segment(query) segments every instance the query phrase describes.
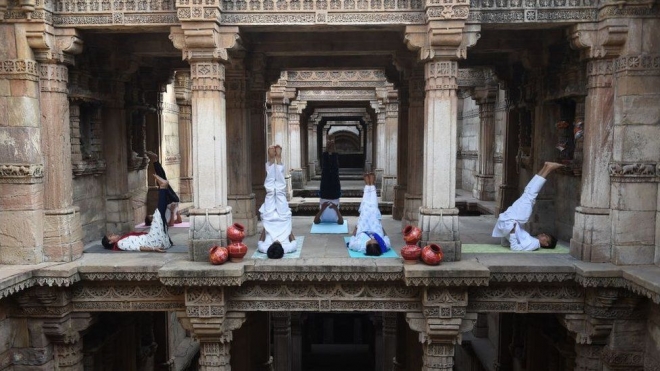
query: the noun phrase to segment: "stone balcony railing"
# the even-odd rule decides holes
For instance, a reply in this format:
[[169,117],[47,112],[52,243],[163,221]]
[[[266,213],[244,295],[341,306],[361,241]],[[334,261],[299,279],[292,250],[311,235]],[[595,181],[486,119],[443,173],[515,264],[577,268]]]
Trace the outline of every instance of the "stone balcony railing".
[[[4,22],[24,21],[25,19],[40,20],[59,26],[86,28],[104,28],[122,26],[171,26],[180,24],[181,20],[212,20],[228,25],[275,25],[279,24],[296,25],[392,25],[405,25],[424,24],[427,19],[427,7],[443,7],[430,0],[428,5],[422,0],[35,0],[34,11],[27,12],[14,0],[9,0],[4,15]],[[497,24],[528,23],[562,23],[591,22],[609,16],[625,16],[627,12],[657,13],[657,9],[648,8],[642,9],[621,7],[599,6],[597,0],[470,0],[468,23]],[[450,2],[464,4],[467,0]]]

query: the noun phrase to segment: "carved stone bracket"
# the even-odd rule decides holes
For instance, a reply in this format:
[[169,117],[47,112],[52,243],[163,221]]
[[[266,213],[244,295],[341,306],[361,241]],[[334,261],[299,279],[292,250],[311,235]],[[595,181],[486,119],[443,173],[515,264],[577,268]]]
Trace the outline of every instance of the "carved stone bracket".
[[612,329],[613,324],[613,320],[609,320],[597,319],[585,314],[566,314],[559,318],[562,324],[570,333],[574,334],[576,343],[579,344],[603,344],[605,340],[609,335]]
[[34,51],[35,59],[42,63],[60,63],[70,65],[75,65],[74,55],[82,53],[82,41],[76,29],[68,28],[55,28],[43,23],[31,23],[27,25],[26,36],[29,45]]
[[419,60],[424,61],[436,58],[455,59],[463,59],[467,57],[467,49],[475,45],[480,36],[481,29],[480,25],[465,25],[465,20],[455,20],[434,21],[430,21],[427,25],[421,25],[407,26],[404,38],[404,41],[410,51],[419,51]]
[[624,23],[619,24],[612,21],[607,21],[600,23],[579,23],[572,27],[569,32],[569,38],[572,47],[581,51],[582,59],[607,58],[617,57],[626,41],[628,33],[628,26]]
[[190,61],[229,61],[228,49],[236,48],[240,39],[238,27],[222,27],[212,22],[201,23],[195,22],[193,26],[183,22],[181,27],[171,27],[169,39],[172,41],[175,48],[182,50],[182,59]]

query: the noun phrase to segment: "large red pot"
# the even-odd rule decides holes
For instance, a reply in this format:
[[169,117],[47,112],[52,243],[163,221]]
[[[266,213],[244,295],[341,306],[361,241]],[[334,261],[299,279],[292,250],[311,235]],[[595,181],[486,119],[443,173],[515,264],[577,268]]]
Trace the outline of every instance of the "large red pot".
[[228,259],[229,257],[227,248],[220,246],[214,246],[210,249],[209,254],[209,259],[212,265],[219,265],[225,263]]
[[230,226],[227,230],[227,237],[232,243],[235,242],[242,242],[245,236],[245,227],[239,223],[234,223],[234,224]]
[[404,228],[403,233],[403,238],[407,245],[416,245],[419,241],[421,239],[421,235],[422,231],[419,227],[410,225],[409,225]]
[[240,242],[232,242],[227,248],[229,254],[229,258],[231,262],[240,262],[244,259],[243,258],[247,252],[247,246],[244,244]]
[[442,249],[439,245],[435,244],[429,244],[422,249],[421,256],[422,260],[428,265],[439,265],[443,258],[443,254]]
[[408,244],[401,249],[401,255],[403,258],[405,264],[416,264],[420,257],[422,250],[419,246],[415,245]]

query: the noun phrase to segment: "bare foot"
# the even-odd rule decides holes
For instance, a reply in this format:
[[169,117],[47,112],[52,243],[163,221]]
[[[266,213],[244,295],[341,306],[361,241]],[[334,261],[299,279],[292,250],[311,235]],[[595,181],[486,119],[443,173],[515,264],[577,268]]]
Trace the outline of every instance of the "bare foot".
[[289,240],[290,242],[295,240],[295,236],[294,236],[293,232],[291,232],[289,238]]
[[160,189],[167,189],[169,184],[169,182],[165,179],[162,178],[156,174],[154,174],[154,177]]
[[371,172],[370,174],[369,172],[370,185],[375,185],[375,174]]
[[544,167],[547,166],[551,172],[552,171],[555,170],[564,166],[563,164],[555,162],[545,162]]
[[272,145],[268,147],[268,152],[267,150],[268,156],[268,162],[270,163],[274,163],[276,155],[276,149],[274,145]]
[[152,163],[153,162],[158,162],[159,158],[157,154],[151,151],[145,151],[145,153]]
[[369,173],[364,173],[363,176],[363,180],[364,178],[365,185],[369,185]]
[[175,224],[179,224],[182,223],[181,213],[179,210],[177,213],[177,216],[175,220]]
[[282,147],[278,144],[275,145],[276,157],[275,156],[277,164],[281,164],[282,162],[281,157],[282,151]]

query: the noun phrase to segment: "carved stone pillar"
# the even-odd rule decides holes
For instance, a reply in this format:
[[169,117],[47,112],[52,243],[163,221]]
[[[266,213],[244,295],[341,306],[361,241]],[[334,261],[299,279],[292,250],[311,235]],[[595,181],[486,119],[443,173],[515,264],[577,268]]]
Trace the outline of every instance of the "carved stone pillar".
[[273,328],[273,337],[274,371],[287,371],[291,370],[292,360],[291,318],[291,312],[271,312],[271,321]]
[[189,212],[190,221],[189,244],[190,259],[194,261],[207,261],[209,248],[214,245],[226,245],[226,230],[232,223],[232,209],[228,204],[227,143],[225,85],[225,66],[220,62],[228,59],[227,50],[235,45],[238,38],[238,27],[220,27],[213,23],[196,24],[192,28],[186,21],[180,28],[172,26],[170,37],[175,47],[182,50],[184,58],[190,63],[191,69],[192,90],[191,99],[193,135],[192,139],[193,159],[193,180],[194,202],[193,207]]
[[[106,229],[108,233],[123,233],[131,230],[133,226],[132,209],[130,201],[128,178],[128,140],[116,140],[112,146],[105,146],[104,151],[105,160],[107,165],[106,172]],[[127,124],[124,98],[125,90],[125,81],[118,76],[107,82],[111,87],[112,95],[110,100],[105,100],[102,109],[102,125],[104,133],[113,133],[118,138],[127,138]]]
[[308,127],[308,172],[307,176],[310,181],[317,173],[318,160],[317,153],[318,149],[317,142],[317,135],[318,123],[316,119],[309,118]]
[[376,119],[373,128],[373,145],[372,150],[375,161],[372,164],[372,171],[375,175],[375,185],[377,189],[381,191],[381,198],[382,196],[384,167],[387,161],[386,140],[387,127],[386,122],[386,109],[385,105],[379,102],[371,102],[371,106],[376,113]]
[[185,295],[186,311],[177,312],[177,317],[185,329],[193,333],[194,337],[200,342],[200,348],[199,369],[205,371],[230,371],[230,344],[232,340],[232,332],[242,326],[246,319],[245,313],[239,312],[226,311],[226,294],[223,288],[212,288],[200,287],[198,288],[188,288]]
[[[571,255],[584,261],[607,262],[611,259],[611,243],[612,231],[610,209],[610,175],[607,167],[612,160],[614,115],[614,90],[613,81],[615,58],[627,34],[627,27],[616,27],[604,29],[605,33],[599,32],[596,24],[586,24],[573,27],[570,36],[572,45],[581,50],[583,59],[587,59],[588,94],[585,100],[585,133],[583,143],[582,186],[580,204],[576,209],[575,220],[571,242]],[[611,40],[604,40],[610,33],[614,36]],[[604,46],[601,52],[600,43],[610,44]]]
[[382,313],[374,313],[370,318],[374,328],[374,357],[375,355],[374,365],[376,370],[384,370],[383,337],[383,322]]
[[282,86],[273,85],[268,93],[267,99],[271,106],[270,128],[271,136],[269,139],[269,145],[275,144],[279,144],[283,147],[282,160],[285,167],[285,178],[287,182],[287,200],[290,200],[292,196],[291,176],[289,172],[291,168],[290,147],[289,140],[290,136],[288,132],[288,110],[291,99],[295,98],[295,90],[288,89]]
[[288,153],[290,158],[289,162],[290,166],[289,171],[291,175],[291,184],[293,189],[298,190],[303,190],[305,182],[305,177],[302,166],[302,147],[301,127],[302,111],[306,106],[306,102],[302,101],[293,101],[288,108],[288,123],[289,145],[289,149]]
[[476,176],[475,187],[473,190],[473,197],[482,200],[490,201],[495,200],[494,173],[494,152],[495,130],[495,107],[497,96],[497,86],[475,87],[475,99],[479,107],[480,125],[479,140],[478,163],[478,172]]
[[[397,164],[396,162],[397,180],[394,189],[394,202],[392,210],[393,219],[402,221],[404,212],[404,201],[407,188],[408,168],[408,138],[409,134],[408,125],[409,113],[408,111],[410,102],[409,95],[409,85],[405,80],[398,88],[399,99],[398,114],[397,139],[397,148],[406,149],[397,152]],[[405,79],[409,79],[409,68],[402,74]]]
[[181,202],[193,202],[193,175],[192,171],[193,167],[192,144],[192,118],[191,95],[191,87],[190,70],[175,70],[174,87],[177,103],[179,107],[178,127],[179,141],[179,152],[181,157],[180,164],[179,197]]
[[[399,105],[398,96],[396,90],[391,89],[387,91],[387,99],[385,102],[385,124],[383,128],[383,144],[382,151],[384,151],[384,162],[377,166],[383,169],[383,181],[381,195],[382,201],[389,202],[393,202],[395,198],[394,190],[397,180],[397,153]],[[379,143],[381,140],[381,135],[379,135]]]
[[382,312],[382,323],[383,347],[382,354],[383,370],[392,370],[394,367],[394,361],[396,357],[397,345],[397,313],[393,312]]
[[404,208],[404,213],[402,221],[402,227],[409,225],[418,225],[419,219],[419,210],[422,205],[424,149],[424,118],[425,116],[424,105],[425,84],[423,64],[417,64],[412,67],[409,82],[410,104],[408,114],[408,132],[407,151],[408,155],[407,168],[407,191],[405,195]]
[[232,61],[227,73],[227,155],[230,160],[227,165],[228,169],[229,187],[228,203],[232,210],[233,221],[242,224],[246,229],[246,234],[253,235],[256,231],[257,222],[255,196],[252,192],[251,165],[251,135],[249,113],[246,107],[246,80],[245,69],[243,65],[243,59],[236,56]]
[[53,355],[56,366],[55,369],[65,371],[83,371],[83,344],[82,337],[80,333],[88,328],[92,322],[92,316],[88,313],[73,313],[59,319],[50,319],[43,322],[43,329],[44,333],[53,344]]
[[302,341],[302,313],[296,312],[291,314],[291,345],[292,343],[291,352],[291,371],[302,371],[302,348],[303,350]]
[[266,136],[266,123],[265,102],[266,98],[265,73],[265,55],[260,53],[254,53],[248,59],[248,100],[247,104],[250,111],[249,117],[251,134],[251,155],[252,189],[255,196],[255,203],[258,208],[264,201],[266,192],[263,184],[266,175],[265,170],[266,154],[268,143]]
[[367,122],[366,145],[365,171],[373,171],[374,165],[373,161],[373,157],[374,127],[374,123],[372,119],[370,122]]
[[460,344],[461,333],[472,329],[476,320],[476,313],[466,313],[465,308],[467,304],[467,291],[461,290],[450,290],[439,288],[427,288],[423,302],[425,314],[412,312],[406,314],[406,319],[411,329],[420,333],[419,338],[423,345],[423,371],[452,371],[454,363],[454,348],[456,344]]

